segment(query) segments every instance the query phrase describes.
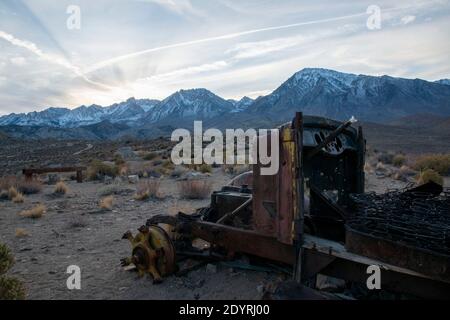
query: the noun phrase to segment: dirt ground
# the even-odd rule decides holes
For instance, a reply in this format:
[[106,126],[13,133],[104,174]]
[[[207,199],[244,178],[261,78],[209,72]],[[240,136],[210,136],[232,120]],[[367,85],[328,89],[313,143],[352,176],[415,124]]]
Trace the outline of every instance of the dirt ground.
[[[24,281],[28,292],[28,299],[258,299],[262,296],[262,287],[280,279],[281,274],[233,269],[219,264],[216,271],[208,271],[205,266],[182,277],[171,276],[165,279],[162,284],[154,285],[149,278],[138,279],[135,272],[122,270],[119,259],[130,255],[130,244],[120,238],[126,230],[134,231],[152,215],[164,213],[189,212],[209,204],[209,199],[199,200],[184,200],[179,197],[176,179],[167,177],[162,179],[161,190],[165,198],[160,200],[137,201],[133,199],[135,185],[122,182],[120,194],[114,195],[115,203],[112,211],[103,211],[99,209],[99,192],[106,184],[99,182],[87,182],[79,184],[73,181],[66,182],[70,190],[65,196],[57,197],[53,195],[54,186],[48,185],[38,194],[27,196],[24,203],[16,204],[10,201],[0,201],[0,242],[5,243],[11,248],[16,258],[16,263],[10,273]],[[367,175],[367,191],[385,192],[389,188],[403,188],[406,183],[378,176],[373,173]],[[66,284],[67,276],[66,270],[69,265],[78,265],[81,269],[81,290],[68,290]],[[40,219],[25,218],[18,215],[20,211],[31,208],[38,203],[45,203],[48,212]],[[232,178],[220,169],[216,168],[208,179],[213,182],[213,190],[218,190]],[[17,228],[24,228],[30,235],[22,238],[16,237],[15,232]]]
[[[66,182],[70,189],[69,193],[61,198],[52,196],[54,186],[45,186],[41,193],[28,196],[23,204],[15,204],[9,201],[0,202],[0,241],[8,245],[15,255],[16,263],[9,273],[23,280],[28,291],[27,299],[258,299],[261,294],[257,287],[274,280],[277,275],[260,272],[245,272],[218,265],[216,273],[206,272],[206,266],[183,277],[168,277],[162,284],[154,285],[150,279],[138,279],[135,272],[122,270],[119,259],[130,254],[130,244],[120,238],[127,229],[134,231],[150,217],[155,214],[194,209],[208,205],[209,200],[180,200],[175,180],[171,178],[162,178],[161,190],[165,196],[165,200],[134,201],[132,196],[134,185],[123,184],[124,192],[120,195],[115,195],[115,204],[112,211],[100,211],[98,205],[99,198],[98,191],[104,183],[87,182],[80,184],[73,182]],[[78,265],[81,269],[81,290],[68,290],[66,284],[67,276],[66,270],[69,265]],[[17,214],[21,211],[29,208],[38,203],[44,203],[47,207],[47,213],[40,219],[23,218]],[[230,178],[217,168],[211,177],[216,190]],[[18,228],[25,228],[30,235],[23,238],[17,238],[14,231]]]

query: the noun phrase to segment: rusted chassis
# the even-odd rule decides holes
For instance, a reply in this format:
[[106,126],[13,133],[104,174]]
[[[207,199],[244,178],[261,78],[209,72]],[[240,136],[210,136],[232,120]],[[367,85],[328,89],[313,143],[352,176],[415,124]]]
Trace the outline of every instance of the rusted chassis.
[[[450,280],[437,277],[433,270],[415,270],[406,265],[392,265],[382,261],[384,256],[358,254],[349,252],[341,243],[345,241],[345,213],[340,210],[340,205],[345,205],[350,193],[364,193],[364,173],[363,169],[365,144],[361,128],[357,130],[348,127],[348,122],[336,128],[336,123],[322,118],[315,119],[314,123],[304,123],[302,113],[297,113],[292,123],[282,126],[279,131],[279,150],[273,150],[269,152],[279,152],[280,164],[279,172],[272,176],[260,175],[261,168],[259,164],[254,165],[251,181],[251,194],[243,191],[215,193],[210,210],[214,211],[212,215],[201,214],[190,216],[180,213],[176,216],[158,215],[148,220],[146,225],[167,224],[172,225],[177,233],[187,239],[200,238],[211,243],[214,248],[221,248],[231,256],[235,253],[243,253],[268,259],[292,266],[294,279],[299,283],[314,278],[318,273],[332,276],[352,282],[359,282],[365,285],[368,277],[366,270],[368,265],[377,265],[381,267],[381,284],[383,289],[389,289],[395,292],[412,294],[416,297],[445,299],[450,297]],[[246,213],[251,210],[251,222],[248,229],[238,228],[232,225],[232,217]],[[340,137],[325,148],[321,147],[327,136],[341,129]],[[336,205],[326,200],[325,191],[334,189],[337,197]],[[304,186],[309,187],[310,202],[307,209]]]

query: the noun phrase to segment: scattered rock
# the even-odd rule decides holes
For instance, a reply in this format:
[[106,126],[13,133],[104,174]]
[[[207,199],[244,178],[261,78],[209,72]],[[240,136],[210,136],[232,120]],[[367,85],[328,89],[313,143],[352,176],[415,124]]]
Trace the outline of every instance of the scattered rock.
[[132,184],[137,184],[139,181],[139,176],[137,175],[132,175],[128,176],[128,182]]
[[320,290],[331,292],[335,292],[345,288],[345,282],[344,280],[319,274],[318,273],[316,280],[316,288]]
[[214,264],[207,264],[206,268],[206,272],[211,273],[217,273],[217,266]]
[[59,176],[56,174],[48,174],[47,179],[47,184],[50,185],[55,185],[59,180]]
[[261,294],[264,293],[265,289],[265,287],[262,283],[261,285],[258,285],[256,289],[257,289],[257,292]]

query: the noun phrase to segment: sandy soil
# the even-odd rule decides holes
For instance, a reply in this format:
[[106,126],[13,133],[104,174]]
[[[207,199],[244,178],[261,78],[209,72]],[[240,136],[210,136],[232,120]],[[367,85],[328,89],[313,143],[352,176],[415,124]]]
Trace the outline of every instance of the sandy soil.
[[[127,229],[134,231],[154,214],[191,210],[208,205],[209,199],[193,201],[180,199],[177,188],[176,180],[172,178],[162,178],[161,190],[165,196],[165,200],[134,201],[132,195],[136,186],[126,183],[122,184],[123,192],[115,196],[115,205],[112,211],[101,211],[98,206],[99,192],[105,184],[98,182],[87,182],[80,184],[73,182],[66,182],[71,190],[65,196],[59,197],[52,195],[54,186],[45,186],[40,194],[28,196],[23,204],[16,204],[9,201],[0,202],[0,242],[5,243],[11,248],[16,258],[16,263],[10,273],[22,279],[27,287],[29,299],[259,299],[261,295],[261,287],[272,282],[278,278],[279,274],[251,271],[234,270],[219,264],[217,272],[207,272],[205,266],[182,277],[170,276],[162,284],[153,285],[151,279],[138,279],[136,273],[122,270],[119,259],[129,255],[130,247],[128,242],[120,238]],[[403,188],[407,183],[378,176],[372,173],[366,175],[366,190],[382,193],[391,188]],[[81,269],[81,290],[68,290],[66,286],[67,275],[66,270],[69,265],[78,265]],[[47,213],[40,219],[23,218],[17,214],[21,211],[30,208],[39,203],[44,203],[47,207]],[[213,190],[218,190],[231,179],[220,169],[215,169],[210,179],[213,183]],[[23,238],[17,238],[14,231],[18,228],[25,228],[30,235]]]
[[[259,299],[261,294],[257,287],[272,281],[277,275],[258,272],[233,270],[220,264],[216,273],[206,272],[206,266],[183,277],[168,277],[162,284],[153,285],[151,279],[137,279],[137,273],[130,271],[124,271],[120,266],[119,258],[128,256],[130,251],[129,243],[121,238],[122,234],[129,229],[133,231],[144,223],[151,215],[207,206],[209,199],[195,201],[179,200],[175,179],[164,178],[161,187],[162,191],[166,196],[165,200],[136,201],[132,199],[133,191],[126,191],[120,195],[115,195],[115,205],[112,211],[99,211],[98,205],[99,197],[97,192],[104,184],[91,182],[80,184],[73,182],[67,182],[71,192],[62,197],[56,198],[52,195],[54,186],[46,186],[40,194],[28,196],[24,204],[15,204],[9,201],[0,202],[0,241],[7,244],[12,250],[16,258],[16,263],[10,273],[22,279],[27,287],[29,299]],[[78,265],[81,269],[81,290],[68,290],[66,286],[67,277],[66,270],[69,265]],[[18,213],[40,202],[46,204],[48,212],[40,219],[21,218]],[[228,181],[229,177],[223,174],[220,169],[216,169],[211,178],[215,190]],[[15,236],[16,228],[25,228],[29,233],[29,237],[19,238]],[[74,222],[84,224],[82,227],[73,227]],[[124,184],[124,188],[134,189],[133,185]]]

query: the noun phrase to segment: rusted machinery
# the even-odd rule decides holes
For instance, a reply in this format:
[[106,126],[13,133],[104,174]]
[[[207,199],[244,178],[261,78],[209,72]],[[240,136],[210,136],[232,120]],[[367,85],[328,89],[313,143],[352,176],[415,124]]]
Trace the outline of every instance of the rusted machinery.
[[[260,175],[261,164],[255,164],[251,173],[244,174],[233,180],[231,184],[212,194],[210,206],[199,210],[194,216],[180,213],[176,216],[160,215],[151,217],[146,224],[149,228],[162,224],[170,225],[177,236],[172,246],[180,255],[197,252],[192,245],[192,239],[200,238],[210,243],[209,253],[214,252],[229,260],[236,254],[241,253],[266,259],[291,267],[294,281],[301,286],[319,274],[331,276],[355,283],[367,283],[367,266],[376,265],[382,268],[381,282],[382,288],[396,292],[412,294],[417,297],[432,298],[450,297],[449,253],[445,254],[428,251],[429,257],[439,256],[431,268],[415,269],[411,259],[402,263],[383,255],[383,250],[372,250],[368,255],[364,249],[386,246],[369,233],[362,233],[365,237],[358,249],[350,244],[357,233],[347,223],[356,196],[364,194],[364,172],[365,142],[361,127],[355,129],[350,121],[343,124],[319,117],[304,117],[298,112],[293,120],[279,128],[279,142],[280,169],[276,175]],[[394,251],[385,251],[392,255]]]
[[82,183],[83,181],[83,177],[82,172],[86,170],[88,168],[84,167],[48,167],[44,168],[27,168],[22,170],[23,174],[27,180],[31,180],[32,179],[34,174],[39,174],[57,172],[76,172],[76,179],[78,183]]

